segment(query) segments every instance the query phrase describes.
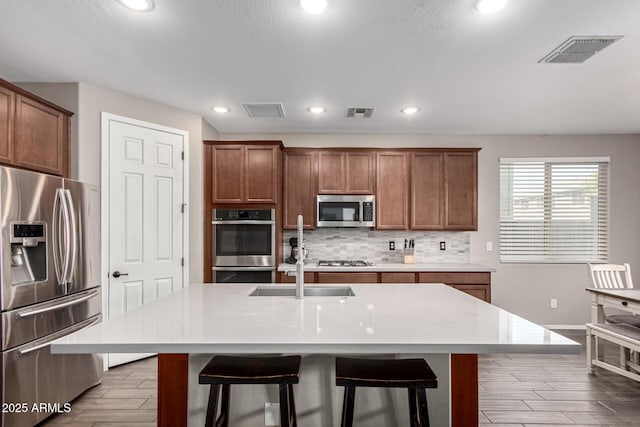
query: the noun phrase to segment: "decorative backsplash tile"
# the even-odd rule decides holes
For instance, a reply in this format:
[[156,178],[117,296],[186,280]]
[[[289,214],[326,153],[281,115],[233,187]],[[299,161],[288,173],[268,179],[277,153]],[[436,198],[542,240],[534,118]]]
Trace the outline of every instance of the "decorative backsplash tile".
[[[373,261],[375,263],[400,263],[404,243],[404,239],[415,239],[415,254],[417,263],[447,262],[464,263],[470,262],[470,232],[404,231],[375,231],[366,229],[336,228],[322,228],[304,232],[305,247],[309,250],[309,261],[314,262],[320,260],[340,260],[340,259]],[[283,255],[285,259],[290,253],[289,239],[296,236],[296,231],[284,231],[283,236]],[[389,251],[389,241],[395,241],[396,250]],[[442,241],[446,242],[446,250],[440,251],[440,245]]]

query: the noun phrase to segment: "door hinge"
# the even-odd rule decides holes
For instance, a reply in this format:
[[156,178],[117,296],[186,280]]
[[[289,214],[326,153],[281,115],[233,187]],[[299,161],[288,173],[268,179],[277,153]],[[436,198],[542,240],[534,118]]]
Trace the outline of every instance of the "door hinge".
[[181,258],[181,266],[184,266],[184,258]]
[[184,160],[184,151],[182,151],[181,154],[181,159]]
[[184,202],[181,206],[181,213],[184,213],[185,211],[186,204]]

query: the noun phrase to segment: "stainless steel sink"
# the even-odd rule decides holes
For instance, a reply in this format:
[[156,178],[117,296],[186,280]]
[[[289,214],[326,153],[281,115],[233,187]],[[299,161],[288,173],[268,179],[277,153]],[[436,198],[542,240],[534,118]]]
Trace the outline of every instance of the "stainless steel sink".
[[[355,296],[355,294],[350,286],[304,286],[304,297],[342,297]],[[248,295],[251,296],[295,296],[296,292],[296,287],[286,286],[272,285],[270,286],[260,286]]]

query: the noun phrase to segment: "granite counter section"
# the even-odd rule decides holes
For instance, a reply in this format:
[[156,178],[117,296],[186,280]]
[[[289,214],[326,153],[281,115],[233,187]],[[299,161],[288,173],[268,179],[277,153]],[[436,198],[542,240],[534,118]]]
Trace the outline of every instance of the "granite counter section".
[[[490,272],[496,272],[495,268],[490,267],[477,264],[465,263],[418,263],[414,264],[388,263],[376,264],[371,266],[355,267],[320,267],[315,263],[306,263],[303,269],[307,272]],[[295,265],[283,263],[278,266],[278,271],[284,273],[295,272]]]

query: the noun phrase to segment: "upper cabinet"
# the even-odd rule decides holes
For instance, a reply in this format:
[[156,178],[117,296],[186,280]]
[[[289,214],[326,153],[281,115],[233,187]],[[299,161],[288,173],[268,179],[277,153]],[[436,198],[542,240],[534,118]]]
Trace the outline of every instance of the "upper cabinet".
[[0,163],[44,173],[69,177],[70,135],[69,126],[72,113],[3,80],[0,80]]
[[318,194],[374,194],[375,166],[374,153],[367,151],[318,151]]
[[445,199],[444,176],[444,153],[415,152],[411,154],[411,195],[410,199],[411,213],[411,228],[418,230],[436,230],[444,228],[444,207]]
[[297,226],[297,215],[303,215],[303,223],[305,229],[314,229],[316,224],[315,220],[316,214],[315,206],[317,167],[316,153],[309,151],[293,151],[284,153],[283,176],[284,187],[283,224],[283,229],[295,229]]
[[477,150],[470,152],[452,152],[444,153],[444,161],[446,201],[444,214],[445,220],[445,229],[462,230],[477,230],[477,194],[478,190],[477,179],[478,168],[477,167]]
[[15,111],[15,93],[8,89],[0,86],[0,162],[5,163],[11,163],[12,158],[13,138],[14,115]]
[[279,145],[261,144],[230,144],[224,143],[214,144],[210,148],[210,171],[205,172],[211,177],[211,203],[218,204],[253,203],[277,203]]
[[376,177],[376,229],[407,229],[408,225],[408,216],[407,207],[409,186],[408,179],[407,154],[403,152],[378,152],[376,155],[376,168],[377,172]]
[[464,230],[473,231],[477,229],[477,148],[467,150],[435,152],[422,151],[411,153],[411,229],[422,230]]

